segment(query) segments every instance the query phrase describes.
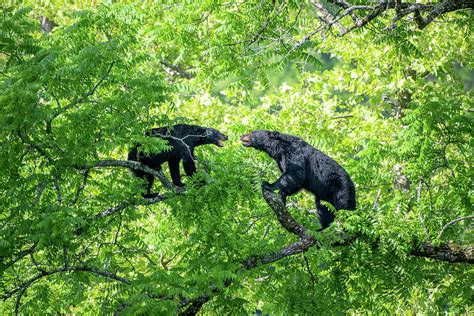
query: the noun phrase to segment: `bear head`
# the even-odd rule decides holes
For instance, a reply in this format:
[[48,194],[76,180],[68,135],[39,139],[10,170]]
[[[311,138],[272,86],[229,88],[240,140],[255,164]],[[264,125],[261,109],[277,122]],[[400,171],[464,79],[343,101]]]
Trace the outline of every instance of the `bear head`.
[[280,133],[276,131],[257,130],[250,133],[242,135],[240,139],[241,139],[243,145],[247,147],[252,147],[260,150],[264,150],[268,147],[274,143],[279,141],[278,140]]
[[258,150],[263,151],[275,158],[279,156],[283,151],[287,150],[291,144],[291,142],[285,138],[286,134],[282,134],[276,131],[257,130],[250,133],[242,135],[240,139],[241,139],[243,145],[247,147],[252,147]]
[[225,134],[224,134],[215,129],[211,128],[204,127],[200,127],[201,131],[198,131],[197,135],[202,135],[199,139],[199,145],[209,144],[213,144],[219,147],[223,147],[224,146],[223,142],[229,139],[228,138]]

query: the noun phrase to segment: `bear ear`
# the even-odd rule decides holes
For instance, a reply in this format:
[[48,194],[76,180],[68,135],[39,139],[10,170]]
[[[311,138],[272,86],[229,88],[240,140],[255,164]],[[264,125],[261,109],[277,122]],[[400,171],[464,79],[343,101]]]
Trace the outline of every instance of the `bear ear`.
[[279,137],[280,133],[276,131],[274,131],[270,132],[270,136],[269,134],[270,138],[272,138],[277,139]]

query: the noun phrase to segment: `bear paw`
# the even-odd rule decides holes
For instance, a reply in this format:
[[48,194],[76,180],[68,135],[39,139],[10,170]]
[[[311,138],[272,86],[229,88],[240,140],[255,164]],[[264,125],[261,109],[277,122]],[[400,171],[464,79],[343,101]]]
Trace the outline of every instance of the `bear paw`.
[[272,185],[266,181],[263,181],[262,184],[262,189],[272,191],[273,189]]

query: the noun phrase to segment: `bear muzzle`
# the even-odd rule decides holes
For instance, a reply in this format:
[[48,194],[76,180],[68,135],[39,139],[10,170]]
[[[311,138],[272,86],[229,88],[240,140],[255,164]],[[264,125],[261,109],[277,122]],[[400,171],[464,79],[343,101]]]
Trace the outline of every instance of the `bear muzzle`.
[[243,146],[244,146],[248,147],[252,145],[251,136],[250,134],[246,134],[242,135],[240,139],[242,142]]
[[216,146],[221,147],[225,146],[224,145],[223,141],[227,141],[228,139],[228,137],[226,135],[222,134],[221,136],[220,134],[220,138],[218,141],[217,139]]

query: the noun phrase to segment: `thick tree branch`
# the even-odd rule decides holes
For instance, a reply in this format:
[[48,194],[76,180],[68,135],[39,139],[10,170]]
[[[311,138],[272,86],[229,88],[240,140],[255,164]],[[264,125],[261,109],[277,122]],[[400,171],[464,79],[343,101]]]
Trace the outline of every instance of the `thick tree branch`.
[[[112,160],[101,160],[92,165],[85,165],[81,166],[77,165],[74,168],[86,170],[83,182],[81,186],[78,190],[75,197],[74,202],[77,201],[78,194],[83,190],[88,173],[91,168],[106,167],[123,167],[131,169],[138,170],[151,174],[160,180],[164,187],[168,189],[174,189],[175,193],[179,194],[184,192],[183,188],[176,188],[166,177],[161,170],[156,170],[147,166],[147,165],[134,161]],[[96,214],[95,219],[106,217],[121,211],[132,205],[151,205],[165,200],[168,196],[157,194],[156,196],[147,198],[143,197],[143,202],[136,203],[130,200],[126,200],[115,206],[111,207]]]
[[212,297],[208,295],[204,295],[195,299],[188,301],[187,308],[178,314],[180,316],[192,316],[197,314],[205,303],[207,303]]
[[[300,240],[287,246],[278,252],[258,257],[252,257],[244,261],[244,266],[248,269],[264,264],[276,261],[288,256],[303,252],[307,250],[311,247],[317,244],[315,238],[306,234],[305,228],[296,221],[288,212],[276,194],[270,191],[263,190],[263,195],[268,204],[273,210],[279,221],[286,230],[299,236]],[[435,247],[429,242],[423,242],[418,245],[415,245],[415,249],[410,252],[410,255],[435,259],[452,263],[460,262],[469,263],[474,263],[473,246],[463,247],[450,244],[445,244]],[[345,235],[341,235],[341,240],[334,243],[333,245],[349,245],[355,238],[355,236]]]
[[52,180],[46,180],[42,182],[41,183],[38,187],[36,196],[32,204],[32,206],[36,206],[40,201],[45,189],[51,181]]
[[409,254],[413,256],[429,258],[447,262],[452,263],[457,263],[461,262],[465,263],[474,264],[474,246],[472,245],[466,247],[462,247],[454,244],[443,244],[439,246],[435,246],[428,242],[422,242],[416,249],[412,250]]
[[271,191],[265,190],[263,188],[262,193],[268,205],[271,207],[280,223],[286,230],[302,238],[306,237],[306,229],[294,219],[283,204],[281,200],[278,195],[277,195]]

